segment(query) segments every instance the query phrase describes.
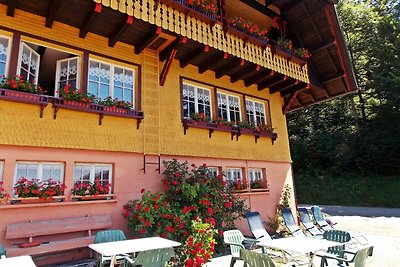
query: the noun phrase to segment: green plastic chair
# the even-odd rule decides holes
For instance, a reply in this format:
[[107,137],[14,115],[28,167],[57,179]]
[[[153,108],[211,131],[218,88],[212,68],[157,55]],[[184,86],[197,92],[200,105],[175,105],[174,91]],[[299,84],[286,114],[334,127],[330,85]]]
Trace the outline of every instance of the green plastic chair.
[[170,259],[175,256],[175,253],[173,248],[166,248],[162,249],[157,249],[153,250],[143,251],[138,254],[136,258],[133,259],[126,256],[124,266],[127,267],[131,266],[152,267],[165,267],[165,266]]
[[345,250],[345,243],[350,241],[351,240],[351,236],[348,232],[340,230],[328,230],[323,233],[323,238],[327,240],[332,241],[343,243],[343,245],[336,246],[328,248],[329,249],[325,252],[318,253],[317,256],[321,257],[321,267],[327,266],[328,265],[327,260],[327,258],[337,258],[339,262],[339,264],[343,264],[343,261],[339,260],[345,258],[345,253],[350,253],[354,255],[354,253]]
[[290,209],[288,208],[281,208],[281,214],[286,226],[286,227],[293,236],[298,236],[302,237],[307,236],[299,227],[296,222]]
[[1,244],[0,247],[0,258],[5,258],[6,256],[6,252],[3,246]]
[[231,256],[232,256],[231,260],[230,267],[233,267],[235,263],[239,258],[240,260],[240,251],[241,249],[245,249],[246,247],[250,248],[254,246],[257,242],[257,241],[253,239],[249,239],[244,237],[240,230],[232,230],[224,231],[223,235],[224,241],[225,244],[230,246]]
[[368,246],[360,249],[355,253],[351,259],[349,259],[345,257],[341,258],[336,256],[331,256],[327,255],[323,257],[324,261],[321,260],[321,267],[324,267],[327,261],[327,259],[333,259],[339,261],[339,264],[334,266],[341,266],[339,267],[349,266],[349,263],[354,263],[354,267],[365,267],[366,265],[367,260],[368,256],[371,256],[373,251],[373,246]]
[[305,208],[298,208],[298,214],[299,212],[301,222],[306,230],[313,236],[322,236],[323,233],[314,225],[310,217],[308,210]]
[[[263,254],[248,250],[244,249],[240,249],[240,260],[244,261],[244,267],[276,267],[276,266],[272,259],[265,254]],[[288,263],[290,264],[280,265],[283,267],[294,266],[296,265],[292,263]]]
[[[104,243],[109,242],[126,240],[127,239],[125,235],[122,230],[117,229],[115,230],[105,230],[97,232],[95,238],[94,243]],[[101,255],[99,259],[99,267],[103,267],[104,265],[109,263],[111,261],[111,257],[107,256],[103,256]],[[127,255],[117,255],[117,259],[116,263],[122,263]]]

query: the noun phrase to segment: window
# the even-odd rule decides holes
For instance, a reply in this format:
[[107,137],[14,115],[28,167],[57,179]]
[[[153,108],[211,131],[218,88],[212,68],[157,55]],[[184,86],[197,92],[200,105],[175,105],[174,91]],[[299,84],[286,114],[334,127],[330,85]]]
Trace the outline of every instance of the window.
[[77,88],[79,85],[79,57],[74,57],[72,58],[65,59],[59,60],[57,61],[56,80],[56,87],[57,89],[65,87],[68,83],[73,88]]
[[239,97],[222,93],[217,93],[218,111],[218,117],[222,118],[228,121],[235,122],[241,121],[240,102]]
[[219,168],[217,167],[207,167],[207,168],[209,172],[212,176],[217,177],[219,174]]
[[253,123],[258,126],[258,124],[263,125],[267,123],[266,120],[266,116],[265,107],[264,103],[258,102],[251,100],[246,100],[246,113],[248,122]]
[[134,89],[135,81],[134,70],[102,62],[96,60],[90,59],[89,63],[89,67],[88,92],[95,95],[98,99],[99,98],[103,99],[109,96],[134,104]]
[[4,161],[0,161],[0,182],[3,181],[3,175]]
[[258,169],[254,168],[256,169],[249,169],[249,177],[250,181],[254,181],[263,180],[263,174],[262,169],[256,168]]
[[227,168],[225,171],[226,176],[226,180],[229,181],[235,181],[233,180],[241,181],[243,177],[242,176],[242,169],[240,168]]
[[210,90],[193,85],[184,83],[182,88],[183,104],[183,108],[184,118],[190,118],[192,114],[197,113],[204,113],[208,116],[212,117],[211,110],[211,95]]
[[99,180],[102,184],[106,184],[110,183],[111,185],[112,175],[112,165],[108,164],[87,164],[81,163],[83,164],[75,164],[74,171],[74,183],[79,182],[92,182],[92,184],[95,180]]
[[40,55],[33,48],[29,46],[25,43],[21,43],[19,62],[18,74],[22,76],[26,81],[30,81],[36,84],[37,84],[39,75],[39,73]]
[[63,182],[63,163],[39,162],[17,162],[16,166],[15,175],[15,182],[23,177],[29,180],[33,179],[37,179],[41,181],[45,181],[50,179],[56,181]]
[[10,47],[10,40],[7,38],[0,36],[0,76],[6,76],[7,74],[8,67],[8,63]]

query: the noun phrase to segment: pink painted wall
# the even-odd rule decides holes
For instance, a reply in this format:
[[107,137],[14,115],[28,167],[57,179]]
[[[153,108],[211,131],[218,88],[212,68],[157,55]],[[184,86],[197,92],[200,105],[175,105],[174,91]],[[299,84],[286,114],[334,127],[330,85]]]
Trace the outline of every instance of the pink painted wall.
[[[143,155],[134,153],[111,152],[65,149],[40,148],[0,145],[0,160],[4,161],[4,171],[3,175],[4,187],[11,194],[14,180],[14,169],[17,161],[56,161],[65,163],[64,175],[68,193],[73,183],[73,168],[75,163],[104,163],[113,164],[113,175],[112,179],[113,191],[117,196],[117,201],[89,201],[26,205],[0,205],[0,243],[8,246],[17,240],[5,240],[6,224],[31,221],[76,217],[89,215],[112,214],[113,228],[121,228],[126,231],[126,222],[121,215],[123,206],[128,200],[140,198],[140,190],[144,188],[153,192],[163,190],[161,180],[163,176],[156,171],[157,165],[147,165],[145,175],[143,171]],[[232,160],[209,158],[177,157],[181,161],[187,160],[191,164],[199,165],[205,163],[209,166],[216,166],[224,169],[228,167],[239,167],[244,168],[246,174],[249,167],[265,168],[271,191],[265,193],[241,194],[246,200],[251,210],[259,211],[266,220],[268,215],[273,216],[286,178],[290,170],[290,163],[284,163],[253,161]],[[247,222],[238,222],[238,226],[245,234],[249,234]],[[146,162],[158,162],[158,156],[146,155]],[[160,160],[168,160],[174,158],[170,156],[162,156]],[[67,254],[67,257],[73,257],[73,254]],[[44,237],[43,242],[50,238]]]

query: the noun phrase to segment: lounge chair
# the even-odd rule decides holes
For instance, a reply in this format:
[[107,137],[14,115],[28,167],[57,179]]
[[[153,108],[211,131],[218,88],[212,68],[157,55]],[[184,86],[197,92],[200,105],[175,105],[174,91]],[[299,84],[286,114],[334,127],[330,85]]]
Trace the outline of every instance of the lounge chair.
[[264,239],[267,240],[271,240],[272,238],[266,230],[261,218],[260,213],[258,212],[249,212],[245,214],[246,218],[250,229],[252,233],[256,240]]
[[[104,230],[96,233],[94,243],[102,243],[109,242],[126,240],[126,237],[122,230]],[[99,267],[103,267],[105,264],[110,262],[111,261],[111,257],[101,255],[99,259]],[[122,263],[126,257],[130,255],[118,255],[117,258],[117,263]]]
[[[272,259],[266,255],[255,252],[248,250],[242,248],[241,250],[240,248],[240,260],[244,261],[244,267],[276,267],[276,266]],[[283,267],[294,266],[296,266],[292,263],[289,264],[281,265]]]
[[296,222],[290,209],[288,208],[281,208],[281,214],[285,223],[286,227],[293,236],[300,236],[302,237],[307,236],[299,227]]
[[224,243],[230,246],[231,255],[232,257],[230,265],[230,267],[233,267],[236,261],[236,260],[240,259],[240,249],[253,248],[257,247],[254,245],[258,242],[256,240],[247,238],[244,237],[240,230],[227,230],[229,231],[224,231],[223,235],[224,239]]
[[126,257],[125,260],[124,266],[127,267],[131,266],[152,267],[165,267],[166,263],[173,257],[175,256],[175,253],[173,248],[166,248],[162,249],[157,249],[153,250],[143,251],[137,254],[137,257],[133,259],[129,257]]
[[6,252],[3,246],[1,244],[0,247],[0,258],[5,258],[6,256]]
[[320,229],[324,230],[322,231],[334,229],[332,226],[325,221],[325,218],[320,207],[318,206],[312,206],[311,209],[314,220]]
[[308,210],[305,208],[298,208],[298,214],[299,212],[301,222],[305,229],[313,236],[322,236],[323,232],[320,231],[313,223],[310,217]]

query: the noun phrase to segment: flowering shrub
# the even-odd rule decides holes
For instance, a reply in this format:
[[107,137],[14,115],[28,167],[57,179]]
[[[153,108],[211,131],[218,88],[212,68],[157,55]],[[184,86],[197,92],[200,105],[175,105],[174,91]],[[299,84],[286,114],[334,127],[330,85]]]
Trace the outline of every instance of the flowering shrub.
[[193,113],[191,116],[192,119],[198,121],[206,121],[210,122],[211,120],[210,116],[205,114],[206,113]]
[[110,95],[103,100],[98,101],[98,104],[105,106],[113,107],[118,108],[128,109],[129,110],[133,108],[133,105],[129,102],[121,100],[120,100],[117,98],[113,99]]
[[214,15],[216,15],[218,10],[218,6],[217,5],[216,0],[188,0],[188,2],[189,4],[199,8]]
[[[193,220],[198,218],[221,231],[225,229],[232,229],[237,218],[243,217],[246,210],[244,201],[225,190],[226,183],[224,182],[222,174],[215,178],[205,164],[198,167],[193,164],[189,167],[187,162],[181,163],[175,160],[163,162],[165,167],[163,182],[166,188],[166,192],[153,194],[143,189],[142,199],[129,201],[124,207],[124,211],[123,216],[127,219],[128,227],[134,235],[138,237],[151,236],[160,236],[175,240],[184,243],[194,234],[195,230],[190,227]],[[192,261],[197,258],[192,255],[191,257],[178,259],[184,265],[190,258]],[[186,252],[180,251],[177,255],[182,255]],[[216,236],[217,240],[222,237]],[[199,265],[189,265],[192,266],[201,266]]]
[[230,190],[246,190],[248,186],[248,184],[243,180],[235,178],[234,180],[231,180],[227,182],[227,188]]
[[250,188],[253,189],[266,189],[268,188],[268,184],[267,181],[259,179],[255,180],[250,182]]
[[3,181],[1,181],[0,184],[0,199],[3,198],[8,198],[9,196],[9,195],[3,187]]
[[310,52],[307,49],[303,48],[298,48],[296,51],[297,55],[303,58],[310,58],[311,56]]
[[260,132],[267,132],[272,133],[274,129],[269,125],[263,124],[257,124],[259,125],[255,126],[255,129]]
[[73,195],[84,196],[88,195],[92,195],[96,196],[100,194],[108,194],[110,191],[111,184],[107,182],[102,182],[98,179],[97,179],[93,182],[85,182],[79,181],[75,182],[75,183],[71,191]]
[[192,234],[187,238],[183,245],[180,256],[178,254],[179,262],[185,263],[185,267],[197,266],[201,266],[206,263],[207,260],[211,259],[215,249],[216,242],[214,236],[217,231],[213,229],[213,226],[208,223],[203,223],[201,219],[197,219],[192,221],[191,230]]
[[80,102],[82,103],[89,104],[93,103],[95,99],[95,96],[89,93],[85,92],[81,89],[72,88],[70,84],[67,84],[67,85],[59,89],[58,93],[60,97],[64,99],[65,100]]
[[213,119],[212,122],[218,125],[233,126],[234,124],[234,123],[225,119],[220,117],[217,117]]
[[243,31],[250,35],[253,35],[264,38],[267,38],[267,33],[268,33],[267,29],[258,27],[258,24],[253,23],[245,20],[241,17],[234,17],[230,19],[229,18],[228,22],[230,25]]
[[43,182],[37,179],[31,179],[29,180],[22,176],[16,183],[14,187],[15,196],[24,198],[29,197],[40,197],[49,198],[55,196],[59,196],[63,195],[66,187],[63,183],[56,181],[50,179]]
[[30,93],[37,94],[42,94],[46,92],[39,86],[38,86],[33,82],[24,80],[23,76],[14,76],[13,78],[3,77],[0,84],[0,88],[11,90],[13,90]]

